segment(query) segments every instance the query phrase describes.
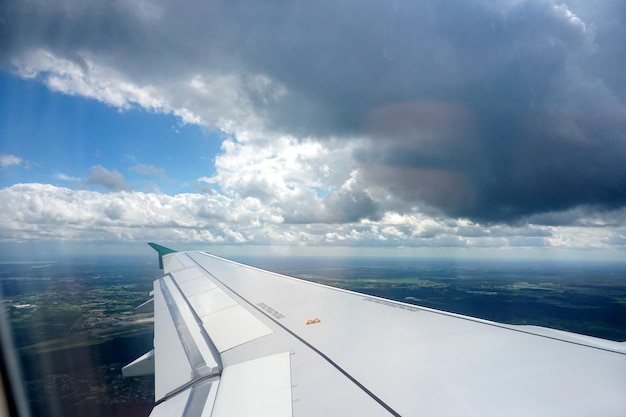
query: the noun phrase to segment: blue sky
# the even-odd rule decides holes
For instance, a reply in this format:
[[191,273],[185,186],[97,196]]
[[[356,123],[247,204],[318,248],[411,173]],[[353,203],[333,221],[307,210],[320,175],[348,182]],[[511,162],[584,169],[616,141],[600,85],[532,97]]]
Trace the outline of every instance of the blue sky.
[[605,0],[599,2],[535,0],[474,2],[408,1],[370,3],[342,0],[339,4],[247,5],[237,2],[175,5],[162,1],[112,2],[33,2],[32,6],[15,0],[1,3],[0,50],[0,246],[27,251],[37,247],[125,247],[153,240],[172,244],[252,251],[262,247],[280,251],[374,253],[498,257],[557,257],[626,259],[626,92],[623,68],[626,6],[621,2]]
[[220,147],[221,141],[218,135],[212,135],[199,126],[183,124],[177,117],[136,108],[121,110],[101,102],[54,92],[35,80],[24,80],[3,72],[0,76],[0,90],[8,93],[0,97],[0,132],[4,153],[18,155],[27,161],[26,169],[9,169],[3,172],[0,185],[4,187],[21,182],[38,182],[71,187],[88,187],[84,183],[89,177],[91,167],[99,165],[122,174],[130,186],[140,191],[154,191],[152,184],[165,193],[197,192],[196,178],[215,175],[213,160]]

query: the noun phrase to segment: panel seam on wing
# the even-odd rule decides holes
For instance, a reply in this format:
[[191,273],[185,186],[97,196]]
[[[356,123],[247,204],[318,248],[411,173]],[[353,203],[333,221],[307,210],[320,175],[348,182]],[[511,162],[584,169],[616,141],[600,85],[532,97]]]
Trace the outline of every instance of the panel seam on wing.
[[232,293],[239,298],[253,309],[258,312],[309,348],[341,373],[372,399],[393,416],[400,417],[400,414],[382,399],[369,389],[365,385],[359,381],[347,371],[325,354],[306,340],[277,320],[270,316],[264,311],[249,300],[242,296],[236,291],[223,282],[194,259],[187,253],[186,255],[195,262],[204,271]]

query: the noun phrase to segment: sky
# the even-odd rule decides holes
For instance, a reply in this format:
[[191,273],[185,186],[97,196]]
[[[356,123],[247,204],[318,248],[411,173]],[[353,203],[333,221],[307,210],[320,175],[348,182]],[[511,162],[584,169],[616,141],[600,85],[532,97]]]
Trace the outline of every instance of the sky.
[[86,251],[101,248],[133,248],[147,241],[220,251],[334,254],[569,258],[626,260],[626,12],[624,1],[474,0],[268,2],[139,0],[81,1],[6,0],[0,3],[0,246],[6,257],[49,251]]

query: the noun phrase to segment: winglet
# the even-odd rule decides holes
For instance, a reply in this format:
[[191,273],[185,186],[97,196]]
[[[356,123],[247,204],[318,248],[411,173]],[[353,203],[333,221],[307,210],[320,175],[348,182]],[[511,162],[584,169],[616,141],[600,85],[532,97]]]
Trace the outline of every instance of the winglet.
[[148,244],[155,250],[158,252],[159,258],[159,268],[163,270],[163,257],[164,255],[177,252],[177,251],[157,244],[155,243],[149,242]]

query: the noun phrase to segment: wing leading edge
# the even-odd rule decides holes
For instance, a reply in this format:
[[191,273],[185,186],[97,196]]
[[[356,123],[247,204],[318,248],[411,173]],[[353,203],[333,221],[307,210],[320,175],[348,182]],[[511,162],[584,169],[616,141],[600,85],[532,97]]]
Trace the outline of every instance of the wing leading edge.
[[249,416],[377,415],[537,416],[621,416],[626,415],[626,349],[624,344],[541,328],[505,325],[346,291],[261,270],[201,252],[175,252],[165,248],[170,252],[160,253],[165,276],[154,282],[155,337],[154,341],[155,407],[151,416]]

